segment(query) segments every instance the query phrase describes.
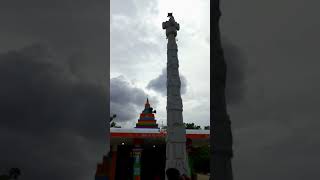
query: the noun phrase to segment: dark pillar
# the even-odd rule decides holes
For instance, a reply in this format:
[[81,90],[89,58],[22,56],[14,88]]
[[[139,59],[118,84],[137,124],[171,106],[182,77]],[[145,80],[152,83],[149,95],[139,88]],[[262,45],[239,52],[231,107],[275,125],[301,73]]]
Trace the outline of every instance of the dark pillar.
[[231,161],[232,155],[232,141],[231,124],[226,108],[225,94],[226,76],[226,66],[220,39],[219,23],[220,15],[219,0],[213,0],[213,8],[211,12],[213,16],[212,21],[213,21],[212,25],[213,33],[211,37],[211,46],[213,46],[213,51],[211,51],[213,54],[213,60],[211,63],[211,71],[213,74],[213,78],[211,78],[211,88],[213,91],[213,95],[211,95],[211,120],[210,125],[211,163],[211,173],[210,180],[233,180]]

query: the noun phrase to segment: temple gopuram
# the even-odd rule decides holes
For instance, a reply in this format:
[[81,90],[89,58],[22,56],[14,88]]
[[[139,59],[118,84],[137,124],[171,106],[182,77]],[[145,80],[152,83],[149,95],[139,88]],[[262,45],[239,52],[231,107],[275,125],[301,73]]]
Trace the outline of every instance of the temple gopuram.
[[156,111],[150,106],[148,98],[145,104],[145,108],[140,115],[140,118],[138,119],[138,123],[136,123],[136,128],[158,128],[158,124],[156,122],[154,113],[156,113]]

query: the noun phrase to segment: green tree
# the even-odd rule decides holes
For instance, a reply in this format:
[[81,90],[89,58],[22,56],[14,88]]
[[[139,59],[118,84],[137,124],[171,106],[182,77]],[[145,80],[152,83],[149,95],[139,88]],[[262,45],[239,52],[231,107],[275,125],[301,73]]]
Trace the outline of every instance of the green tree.
[[188,129],[201,129],[201,127],[196,125],[193,123],[183,123],[185,124],[185,128]]
[[210,158],[209,154],[210,150],[208,146],[200,146],[202,147],[195,148],[194,151],[191,156],[193,164],[193,168],[194,172],[199,173],[205,173],[205,174],[210,172]]
[[16,180],[17,178],[18,180],[18,178],[21,174],[21,172],[19,168],[11,168],[9,172],[9,176]]
[[116,123],[115,122],[111,122],[111,127],[115,127],[116,125]]
[[19,168],[11,168],[9,171],[8,175],[0,175],[0,180],[8,180],[13,179],[17,180],[18,178],[21,174],[21,172]]
[[110,126],[116,128],[121,128],[121,126],[119,126],[116,124],[117,123],[113,121],[113,123],[112,121]]
[[0,175],[0,180],[10,180],[10,176],[8,175]]

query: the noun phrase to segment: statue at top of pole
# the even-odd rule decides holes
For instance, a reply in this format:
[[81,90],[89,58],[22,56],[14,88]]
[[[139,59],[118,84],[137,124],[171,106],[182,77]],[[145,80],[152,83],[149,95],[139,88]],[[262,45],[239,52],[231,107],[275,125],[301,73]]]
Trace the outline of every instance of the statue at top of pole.
[[172,14],[173,13],[168,13],[169,21],[163,22],[162,24],[162,28],[165,29],[166,29],[166,34],[167,38],[170,34],[173,34],[175,38],[177,34],[177,32],[180,28],[180,27],[179,23],[176,22]]

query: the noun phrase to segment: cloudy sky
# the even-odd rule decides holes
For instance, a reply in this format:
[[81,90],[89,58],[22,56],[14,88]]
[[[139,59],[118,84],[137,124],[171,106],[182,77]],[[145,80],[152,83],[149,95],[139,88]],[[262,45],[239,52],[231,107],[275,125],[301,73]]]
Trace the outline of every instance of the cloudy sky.
[[75,179],[84,180],[93,179],[97,163],[101,160],[106,150],[105,146],[106,142],[105,134],[106,132],[105,121],[108,117],[109,109],[109,78],[108,45],[109,39],[108,2],[99,0],[61,0],[57,1],[29,0],[5,0],[0,2],[0,79],[1,83],[0,94],[0,175],[12,167],[19,167],[22,172],[21,180],[33,180],[37,179],[60,180]]
[[[161,24],[166,18],[167,11],[173,11],[162,5],[168,1],[128,1],[124,4],[112,2],[114,18],[112,32],[126,32],[110,37],[110,42],[119,41],[125,43],[115,43],[110,55],[118,60],[112,58],[111,67],[111,80],[108,75],[109,9],[107,1],[101,0],[27,0],[1,0],[0,5],[0,78],[1,82],[0,95],[0,173],[11,167],[19,167],[22,171],[21,180],[47,179],[52,180],[78,179],[83,180],[92,179],[96,165],[105,151],[105,121],[108,117],[109,91],[113,94],[111,105],[125,116],[119,120],[135,121],[142,105],[147,94],[160,112],[157,116],[161,119],[165,118],[161,83],[166,60],[165,39]],[[318,47],[320,27],[318,11],[319,1],[284,0],[270,1],[229,0],[222,2],[222,11],[221,28],[228,67],[228,108],[232,123],[234,138],[234,153],[233,165],[235,179],[259,180],[299,180],[303,178],[314,179],[320,176],[318,165],[320,160],[319,113],[320,96]],[[192,116],[200,123],[208,120],[199,117],[208,115],[208,110],[202,106],[206,104],[207,80],[199,79],[199,74],[206,78],[206,59],[208,44],[208,22],[200,17],[206,18],[208,1],[199,1],[192,4],[185,0],[182,9],[173,10],[177,20],[182,27],[178,35],[180,70],[185,82],[184,91],[185,120],[190,121]],[[148,74],[137,73],[139,68],[143,67]],[[189,117],[187,108],[195,110]],[[176,1],[171,1],[172,6],[177,7]],[[142,21],[133,17],[144,17]],[[128,28],[122,29],[124,24],[128,24]],[[196,47],[204,47],[195,51]]]
[[179,69],[182,82],[182,86],[181,90],[184,108],[183,114],[185,122],[194,122],[202,126],[209,125],[210,117],[209,106],[210,108],[210,49],[210,23],[210,0],[198,0],[125,0],[121,1],[115,0],[111,0],[110,34],[111,54],[110,67],[111,89],[110,93],[111,101],[111,113],[116,113],[118,116],[117,120],[123,127],[133,127],[137,120],[140,112],[143,110],[146,98],[148,95],[151,105],[158,111],[156,116],[159,124],[166,123],[166,46],[167,42],[165,32],[162,28],[162,22],[167,21],[167,13],[172,11],[176,20],[180,25],[180,30],[177,37],[178,41],[178,56],[180,65]]
[[222,9],[221,28],[226,59],[228,66],[228,87],[227,92],[229,96],[228,108],[232,123],[234,139],[234,150],[235,156],[233,160],[234,175],[235,179],[285,180],[316,179],[320,176],[319,168],[320,136],[319,130],[320,124],[319,106],[320,102],[320,97],[319,93],[320,87],[319,81],[320,77],[319,69],[320,65],[319,44],[320,38],[319,34],[320,30],[319,15],[319,1],[308,0],[304,1],[294,0],[262,1],[240,0],[221,0]]

